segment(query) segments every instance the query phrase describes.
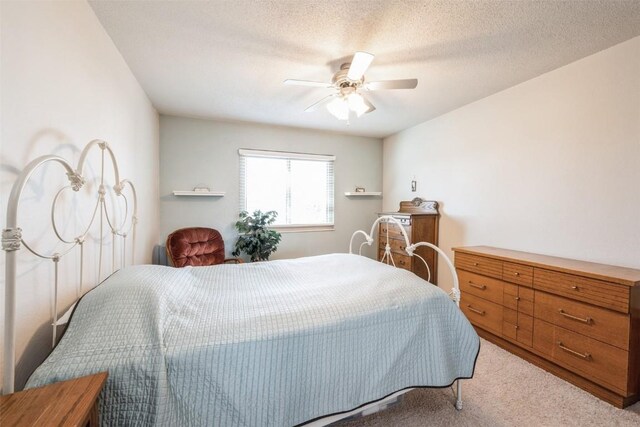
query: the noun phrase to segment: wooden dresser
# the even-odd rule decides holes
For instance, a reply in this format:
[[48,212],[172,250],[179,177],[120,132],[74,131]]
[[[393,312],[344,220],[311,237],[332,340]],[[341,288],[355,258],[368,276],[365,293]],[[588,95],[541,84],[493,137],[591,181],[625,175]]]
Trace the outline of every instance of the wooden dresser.
[[455,265],[459,277],[462,296],[460,307],[482,337],[498,345],[622,409],[640,399],[640,270],[527,253],[490,247],[479,246],[455,248]]
[[[420,259],[409,256],[405,251],[405,241],[397,225],[391,222],[387,223],[380,222],[378,237],[378,261],[382,260],[388,237],[394,262],[396,266],[413,272],[420,277],[437,285],[437,269],[438,259],[434,250],[426,247],[419,247],[414,253],[423,258],[429,266],[428,270]],[[438,226],[439,220],[438,203],[434,201],[428,201],[417,198],[411,201],[402,201],[398,212],[379,213],[379,216],[385,215],[392,216],[400,222],[405,230],[411,244],[424,241],[438,246]],[[429,270],[431,273],[429,278]]]
[[79,378],[55,383],[42,387],[29,389],[0,397],[0,426],[64,426],[95,427],[99,426],[98,399],[109,374],[105,372]]

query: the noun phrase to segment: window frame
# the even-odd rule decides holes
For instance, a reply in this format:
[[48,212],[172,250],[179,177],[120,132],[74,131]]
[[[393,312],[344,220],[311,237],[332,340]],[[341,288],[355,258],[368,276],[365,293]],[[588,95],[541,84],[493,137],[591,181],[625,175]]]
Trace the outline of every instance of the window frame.
[[239,185],[240,189],[239,193],[240,210],[247,210],[246,166],[245,161],[246,158],[270,158],[291,161],[301,160],[304,161],[318,161],[328,163],[330,170],[327,174],[329,181],[327,187],[328,191],[327,198],[327,213],[331,213],[331,223],[303,224],[283,224],[273,225],[271,228],[284,233],[297,232],[308,232],[331,231],[335,231],[335,155],[265,150],[249,149],[242,148],[238,150],[239,158]]

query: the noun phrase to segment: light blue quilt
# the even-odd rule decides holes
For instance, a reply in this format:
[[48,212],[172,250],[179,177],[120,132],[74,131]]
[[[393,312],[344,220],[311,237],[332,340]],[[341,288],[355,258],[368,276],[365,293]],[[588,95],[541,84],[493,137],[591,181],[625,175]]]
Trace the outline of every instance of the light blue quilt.
[[59,345],[29,379],[28,388],[107,370],[110,376],[100,399],[101,422],[106,425],[217,426],[292,426],[328,414],[349,410],[411,386],[448,386],[457,378],[472,377],[480,339],[447,293],[410,273],[357,255],[334,254],[314,257],[249,264],[177,269],[150,265],[130,267],[119,271],[81,300]]

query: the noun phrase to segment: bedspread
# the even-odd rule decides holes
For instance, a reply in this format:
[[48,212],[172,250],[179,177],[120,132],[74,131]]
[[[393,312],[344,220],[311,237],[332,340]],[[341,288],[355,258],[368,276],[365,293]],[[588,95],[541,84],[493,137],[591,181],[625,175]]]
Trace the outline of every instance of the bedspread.
[[324,415],[349,410],[409,386],[448,386],[456,379],[472,377],[480,341],[473,328],[445,292],[412,274],[357,255],[333,254],[289,260],[178,269],[151,265],[129,267],[119,271],[80,300],[64,337],[46,361],[35,371],[26,386],[31,387],[108,370],[110,375],[100,399],[100,414],[102,425],[223,426],[292,426]]

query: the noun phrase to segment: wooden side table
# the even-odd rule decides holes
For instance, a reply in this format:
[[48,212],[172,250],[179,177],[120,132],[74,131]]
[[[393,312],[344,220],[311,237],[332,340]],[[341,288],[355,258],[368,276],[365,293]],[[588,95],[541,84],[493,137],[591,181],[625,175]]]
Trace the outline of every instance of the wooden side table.
[[0,426],[33,426],[37,425],[95,427],[99,426],[98,407],[98,398],[108,376],[107,372],[100,373],[79,378],[55,383],[42,387],[30,389],[0,397]]

